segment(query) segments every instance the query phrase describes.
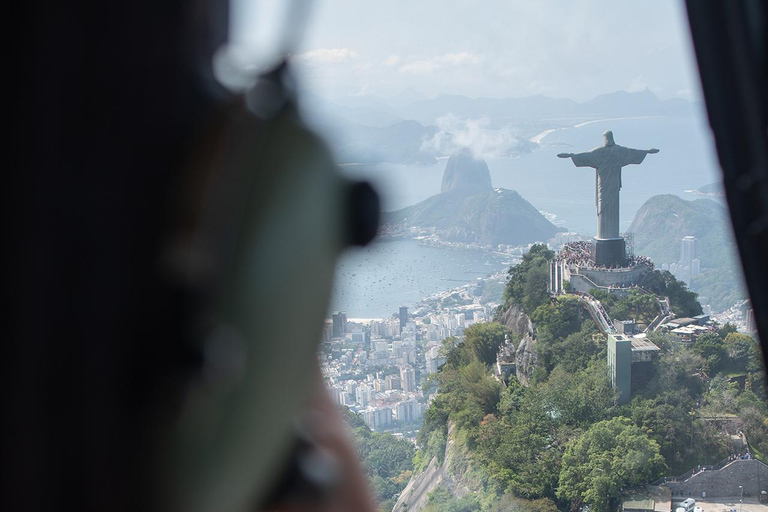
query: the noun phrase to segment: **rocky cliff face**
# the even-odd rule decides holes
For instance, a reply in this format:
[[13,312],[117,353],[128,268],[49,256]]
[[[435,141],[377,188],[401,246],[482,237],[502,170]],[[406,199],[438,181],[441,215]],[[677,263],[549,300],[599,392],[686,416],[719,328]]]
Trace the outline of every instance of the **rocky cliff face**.
[[517,370],[517,377],[520,383],[527,386],[532,373],[538,364],[539,358],[536,348],[535,327],[528,316],[518,306],[512,306],[499,316],[499,322],[506,326],[513,334],[522,337],[515,353],[515,359]]
[[443,487],[459,499],[471,492],[479,492],[482,488],[482,482],[478,479],[474,479],[468,449],[463,443],[458,442],[455,425],[449,421],[448,428],[448,437],[443,464],[438,463],[437,457],[433,458],[426,470],[419,474],[413,476],[401,494],[394,507],[392,512],[417,512],[427,505],[428,495],[439,487]]
[[531,376],[539,361],[539,357],[536,348],[536,338],[531,334],[527,334],[521,341],[517,348],[515,356],[517,377],[518,381],[525,386],[529,385]]
[[441,189],[441,194],[454,189],[468,187],[480,192],[490,192],[492,188],[490,173],[487,164],[482,158],[478,159],[473,156],[469,151],[462,151],[451,156],[448,161],[444,172]]
[[513,305],[499,316],[499,322],[506,326],[512,333],[520,337],[523,337],[533,332],[534,328],[533,324],[527,314],[526,314],[518,307]]

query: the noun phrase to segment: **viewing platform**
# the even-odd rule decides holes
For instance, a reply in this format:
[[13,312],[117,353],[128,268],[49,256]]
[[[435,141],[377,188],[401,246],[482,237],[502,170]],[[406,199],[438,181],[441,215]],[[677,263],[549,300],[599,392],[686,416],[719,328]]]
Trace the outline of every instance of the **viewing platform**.
[[626,254],[616,263],[609,265],[597,264],[595,257],[596,243],[592,241],[579,241],[566,244],[555,259],[550,262],[550,273],[549,286],[551,294],[556,295],[567,291],[587,293],[594,289],[599,289],[607,292],[621,295],[629,293],[633,289],[638,289],[643,277],[654,269],[654,264],[649,258],[632,254]]

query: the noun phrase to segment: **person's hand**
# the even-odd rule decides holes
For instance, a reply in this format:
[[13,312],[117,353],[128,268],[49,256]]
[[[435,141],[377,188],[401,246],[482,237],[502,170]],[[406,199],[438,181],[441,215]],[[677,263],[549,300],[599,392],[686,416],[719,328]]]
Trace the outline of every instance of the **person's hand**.
[[648,152],[650,154],[654,154],[659,153],[660,150],[655,148],[651,148]]
[[[569,153],[561,153],[556,156],[559,158],[569,158],[573,156],[573,154]],[[657,149],[656,151],[658,151]]]

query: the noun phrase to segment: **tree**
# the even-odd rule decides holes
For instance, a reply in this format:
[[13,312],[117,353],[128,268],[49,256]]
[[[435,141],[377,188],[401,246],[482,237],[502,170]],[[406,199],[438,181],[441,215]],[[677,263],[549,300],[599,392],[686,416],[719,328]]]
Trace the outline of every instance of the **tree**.
[[470,494],[460,498],[454,497],[449,491],[442,487],[438,487],[428,495],[427,506],[423,508],[423,512],[472,512],[480,510],[480,503],[474,495]]
[[725,337],[725,345],[731,365],[736,371],[756,371],[762,369],[760,350],[757,341],[750,336],[735,332],[728,332]]
[[571,372],[586,368],[589,359],[601,349],[592,342],[592,333],[596,331],[594,323],[587,315],[584,309],[577,299],[573,297],[566,296],[538,307],[531,316],[531,320],[537,325],[537,349],[542,363],[546,372],[550,371],[558,364],[565,364]]
[[511,494],[507,493],[502,496],[492,503],[488,512],[508,512],[512,511],[519,512],[559,512],[554,502],[548,498],[544,498],[533,500],[525,500],[518,498]]
[[641,286],[657,295],[669,297],[671,306],[676,315],[682,317],[689,317],[702,314],[702,309],[697,299],[698,294],[689,290],[684,282],[677,280],[669,271],[663,271],[655,270],[646,274],[640,282]]
[[396,437],[390,434],[372,432],[363,421],[361,417],[346,407],[341,407],[342,418],[352,430],[358,455],[367,473],[371,487],[379,502],[390,500],[406,486],[408,480],[402,475],[411,473],[413,469],[414,449],[410,442]]
[[726,348],[721,339],[716,333],[706,333],[701,335],[694,345],[692,351],[700,356],[704,359],[706,372],[711,375],[717,373],[722,367],[727,356]]
[[621,491],[624,487],[646,483],[655,479],[666,469],[666,465],[660,453],[658,443],[650,438],[646,432],[632,423],[628,418],[618,417],[594,424],[580,437],[570,442],[567,446],[563,457],[557,494],[561,499],[569,501],[572,506],[585,502],[593,512],[608,512],[610,508],[610,500],[619,498]]
[[504,341],[507,330],[504,326],[496,322],[491,322],[472,325],[464,331],[464,345],[478,360],[486,365],[490,365],[495,363],[498,350]]
[[609,416],[613,410],[615,403],[614,393],[609,384],[607,369],[605,363],[591,365],[588,370],[583,370],[573,374],[567,372],[560,366],[556,367],[550,375],[548,381],[543,387],[543,400],[547,408],[558,422],[568,425],[585,427]]
[[488,473],[492,487],[501,492],[510,492],[517,496],[530,499],[553,496],[557,483],[559,462],[559,452],[551,447],[550,433],[552,428],[552,421],[540,402],[535,400],[536,391],[526,392],[527,397],[521,402],[522,407],[513,414],[500,418],[493,415],[487,416],[476,430],[474,439],[476,458]]
[[546,244],[534,244],[528,252],[523,256],[523,260],[517,265],[510,268],[508,281],[504,293],[505,304],[503,310],[507,309],[512,305],[517,305],[525,312],[529,314],[539,306],[549,301],[547,290],[549,260],[554,258],[555,253],[547,248]]
[[661,453],[675,474],[683,472],[691,468],[685,466],[686,454],[691,452],[692,422],[691,413],[695,405],[694,401],[688,393],[677,393],[673,391],[669,391],[650,399],[637,396],[632,400],[631,409],[632,418],[636,425],[644,429],[659,444]]

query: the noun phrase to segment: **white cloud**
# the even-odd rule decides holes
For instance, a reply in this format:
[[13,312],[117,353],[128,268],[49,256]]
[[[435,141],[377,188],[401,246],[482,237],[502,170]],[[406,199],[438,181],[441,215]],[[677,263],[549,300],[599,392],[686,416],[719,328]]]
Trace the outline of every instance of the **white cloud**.
[[402,73],[423,74],[427,74],[432,72],[437,69],[438,65],[434,62],[430,60],[418,60],[411,63],[400,67],[398,71]]
[[472,64],[477,64],[481,62],[482,58],[478,55],[466,52],[460,52],[462,53],[446,54],[437,58],[438,62],[448,65],[458,65],[467,63]]
[[297,60],[313,64],[337,64],[347,62],[358,57],[358,54],[354,51],[347,48],[320,48],[303,53],[296,56]]
[[674,93],[674,97],[678,97],[693,101],[695,100],[697,95],[695,91],[691,88],[687,88],[678,90]]
[[452,113],[437,119],[435,123],[439,130],[432,138],[424,141],[421,146],[423,150],[446,154],[453,153],[462,149],[468,149],[477,157],[493,157],[510,153],[520,141],[511,131],[509,127],[504,127],[497,129],[489,128],[490,120],[486,117],[475,119],[460,119]]
[[472,65],[481,63],[483,58],[479,55],[467,52],[461,52],[459,53],[451,53],[426,59],[419,59],[400,67],[398,71],[402,73],[423,74],[428,74],[440,68],[458,66],[468,64]]
[[642,76],[636,76],[632,81],[631,85],[627,88],[627,92],[641,92],[648,88],[648,86],[646,82]]
[[400,61],[400,56],[395,54],[394,54],[390,56],[384,61],[385,65],[390,67],[395,65],[399,63]]

